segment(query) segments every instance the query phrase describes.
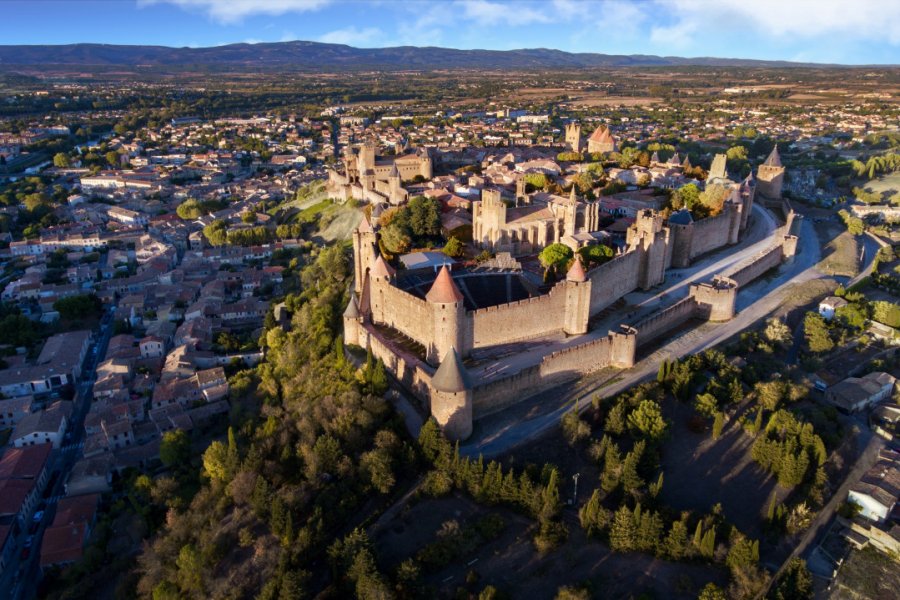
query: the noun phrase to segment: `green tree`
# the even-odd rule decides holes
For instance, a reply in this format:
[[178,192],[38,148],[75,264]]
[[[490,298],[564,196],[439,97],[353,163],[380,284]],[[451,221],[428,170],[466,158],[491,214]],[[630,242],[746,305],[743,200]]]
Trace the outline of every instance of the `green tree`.
[[652,400],[642,400],[638,406],[628,417],[628,423],[629,427],[638,432],[643,436],[651,440],[658,440],[665,434],[667,427],[667,423],[663,417],[659,404]]
[[464,245],[456,236],[450,236],[447,241],[442,250],[444,253],[453,258],[457,258],[463,255]]
[[611,247],[601,244],[592,244],[579,249],[579,253],[585,265],[590,267],[602,264],[613,258],[614,252]]
[[765,329],[763,331],[763,335],[769,342],[777,344],[787,344],[791,339],[792,335],[790,329],[782,320],[773,317],[767,320]]
[[184,467],[189,466],[190,456],[191,458],[190,440],[186,432],[180,429],[176,429],[163,434],[160,445],[159,455],[163,464],[168,467]]
[[619,552],[627,552],[634,549],[637,537],[637,529],[634,518],[634,513],[623,503],[615,513],[613,519],[610,529],[610,546],[612,550]]
[[673,522],[663,544],[666,555],[673,560],[680,560],[686,556],[688,549],[687,526],[683,518]]
[[720,411],[715,413],[714,421],[712,431],[712,435],[713,439],[718,439],[720,436],[724,426],[724,413]]
[[96,295],[90,294],[71,296],[60,299],[53,303],[54,310],[58,311],[62,318],[71,320],[88,318],[99,314],[102,308],[101,302]]
[[579,509],[579,519],[582,527],[588,535],[594,536],[599,534],[608,527],[611,515],[603,506],[601,500],[601,494],[599,489],[595,489],[587,503]]
[[698,596],[698,600],[727,600],[727,598],[724,591],[713,583],[707,583]]
[[212,246],[221,246],[227,243],[227,224],[223,221],[218,219],[203,228],[203,234]]
[[718,411],[718,400],[712,394],[706,393],[696,395],[694,406],[695,409],[698,413],[707,417],[713,417]]
[[797,558],[793,558],[790,562],[781,577],[776,584],[771,597],[775,600],[811,600],[814,596],[813,580],[804,560]]
[[811,352],[816,353],[822,353],[827,352],[833,349],[834,345],[829,333],[826,322],[818,313],[812,312],[808,312],[804,320],[804,333],[807,344]]
[[570,445],[574,446],[589,438],[591,434],[591,429],[589,424],[583,420],[577,411],[573,410],[566,413],[563,417],[561,421],[564,435]]
[[541,494],[541,503],[540,516],[542,520],[548,520],[557,516],[561,508],[560,496],[558,486],[558,471],[554,468],[552,468],[546,485]]
[[558,272],[563,269],[572,258],[573,253],[570,247],[560,243],[553,243],[544,248],[539,255],[539,259],[544,268],[548,270],[552,269]]
[[71,166],[71,162],[69,158],[68,154],[60,152],[54,155],[53,159],[53,163],[55,167],[60,168],[67,168]]

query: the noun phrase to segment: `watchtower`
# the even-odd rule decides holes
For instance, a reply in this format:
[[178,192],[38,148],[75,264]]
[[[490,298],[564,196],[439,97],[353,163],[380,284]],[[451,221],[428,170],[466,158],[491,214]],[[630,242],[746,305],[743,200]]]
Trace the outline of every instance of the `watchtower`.
[[579,153],[582,152],[582,146],[581,127],[580,123],[570,123],[565,125],[565,141],[571,151]]

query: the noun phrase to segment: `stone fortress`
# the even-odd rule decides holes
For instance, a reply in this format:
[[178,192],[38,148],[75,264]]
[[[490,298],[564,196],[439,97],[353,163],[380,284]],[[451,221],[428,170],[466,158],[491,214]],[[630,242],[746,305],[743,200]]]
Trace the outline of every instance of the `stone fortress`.
[[[726,179],[723,156],[715,158],[710,178],[730,190],[722,212],[715,217],[693,222],[686,211],[673,213],[667,221],[658,211],[643,209],[627,231],[624,247],[611,260],[587,271],[577,258],[564,278],[545,293],[538,293],[516,270],[500,268],[419,269],[396,272],[378,252],[378,230],[365,218],[353,235],[355,287],[343,317],[345,342],[370,349],[402,385],[421,399],[451,439],[463,440],[471,434],[474,421],[559,383],[606,367],[629,368],[635,364],[638,349],[693,319],[727,321],[734,316],[738,289],[795,254],[798,240],[792,233],[793,213],[787,210],[787,224],[776,233],[769,248],[708,282],[691,284],[688,296],[638,322],[623,325],[605,335],[590,331],[590,321],[631,291],[648,290],[664,282],[667,268],[686,266],[699,255],[736,243],[748,222],[758,184],[750,177],[739,184]],[[556,241],[579,243],[578,236],[589,236],[596,225],[595,203],[546,194],[533,196],[520,207],[509,208],[496,190],[485,189],[480,202],[473,203],[473,238],[484,247],[524,255]],[[463,363],[520,344],[562,335],[575,340],[570,344],[492,376],[474,377]],[[775,150],[757,176],[769,194],[777,192],[784,172]],[[372,182],[380,182],[372,167],[375,153],[364,147],[348,172]],[[390,174],[400,169],[395,163],[377,166]],[[347,183],[355,192],[360,182]],[[411,160],[403,165],[412,172]]]
[[432,159],[424,148],[414,151],[405,148],[401,155],[386,157],[377,157],[375,143],[367,141],[357,148],[349,146],[345,147],[343,157],[344,173],[331,169],[329,173],[328,188],[332,195],[342,201],[353,199],[374,204],[387,203],[391,205],[399,205],[407,200],[407,192],[403,186],[403,182],[412,180],[418,177],[424,180],[432,179],[433,173]]

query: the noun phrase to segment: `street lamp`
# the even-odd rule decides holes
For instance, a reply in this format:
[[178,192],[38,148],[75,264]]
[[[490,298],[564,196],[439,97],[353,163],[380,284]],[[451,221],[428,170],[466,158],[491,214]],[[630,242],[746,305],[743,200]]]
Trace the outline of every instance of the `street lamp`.
[[575,473],[573,476],[574,484],[573,505],[574,507],[577,503],[577,485],[580,474],[581,473]]

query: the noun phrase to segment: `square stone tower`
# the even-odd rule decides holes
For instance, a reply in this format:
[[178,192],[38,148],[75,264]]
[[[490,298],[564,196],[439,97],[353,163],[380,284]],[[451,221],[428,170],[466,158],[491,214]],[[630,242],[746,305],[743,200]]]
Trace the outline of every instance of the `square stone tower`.
[[584,149],[582,148],[581,125],[578,123],[570,123],[565,126],[565,141],[571,151],[580,153]]
[[781,162],[779,153],[776,145],[764,163],[759,166],[757,174],[757,191],[763,196],[770,199],[781,199],[783,181],[785,170]]

